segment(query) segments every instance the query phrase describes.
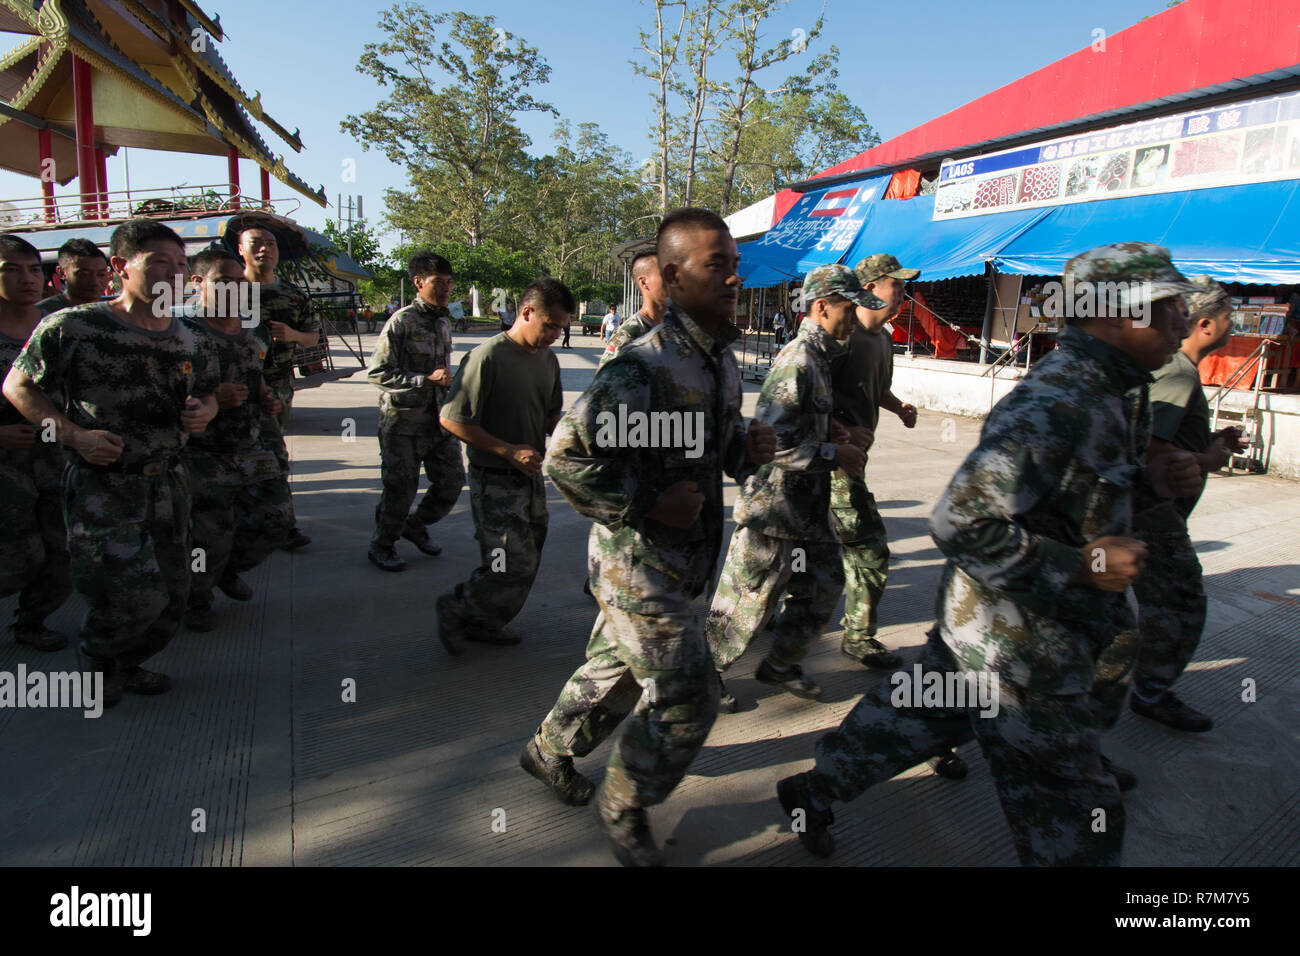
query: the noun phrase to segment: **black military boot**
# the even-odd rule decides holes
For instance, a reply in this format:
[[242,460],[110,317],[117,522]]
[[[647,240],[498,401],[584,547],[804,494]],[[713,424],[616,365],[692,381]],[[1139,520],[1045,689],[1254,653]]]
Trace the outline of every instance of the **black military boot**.
[[590,781],[575,768],[571,757],[547,757],[540,748],[535,734],[528,742],[520,756],[520,765],[523,770],[548,786],[561,802],[573,806],[580,806],[589,804],[594,789]]
[[834,822],[833,813],[829,807],[820,810],[814,808],[808,784],[808,773],[802,773],[780,780],[777,786],[778,799],[800,841],[809,852],[818,857],[828,857],[833,853],[835,845],[834,840],[828,829]]
[[968,774],[968,767],[965,761],[954,750],[946,754],[929,759],[928,764],[936,774],[947,779],[956,780],[965,779]]
[[139,666],[121,667],[123,679],[123,690],[128,693],[149,696],[163,694],[170,690],[172,685],[170,678],[166,675],[157,672],[149,671]]
[[217,584],[217,588],[233,600],[243,602],[250,601],[254,595],[253,589],[237,574],[227,569]]
[[1129,769],[1114,764],[1103,754],[1101,760],[1104,771],[1111,774],[1115,779],[1119,789],[1123,792],[1129,791],[1135,788],[1137,784],[1136,775]]
[[400,572],[406,569],[406,562],[397,554],[392,546],[381,548],[372,546],[368,552],[368,559],[380,569],[391,572]]
[[795,696],[805,699],[818,699],[822,692],[821,687],[811,680],[804,679],[800,665],[793,665],[786,671],[777,671],[765,657],[755,673],[755,679],[763,683],[778,687]]
[[868,667],[880,669],[895,669],[902,665],[902,657],[891,651],[874,637],[868,637],[858,632],[852,636],[847,631],[840,647],[844,655]]
[[10,633],[16,643],[29,646],[39,651],[50,652],[65,648],[68,644],[67,637],[42,625],[36,628],[22,627],[16,624],[10,627]]
[[734,695],[728,691],[722,678],[721,672],[716,672],[720,692],[719,705],[719,713],[733,714],[738,711],[738,703]]
[[622,865],[628,867],[661,867],[665,865],[664,857],[655,844],[649,825],[647,812],[643,809],[636,808],[619,811],[608,810],[602,807],[603,784],[593,804],[598,821],[608,840],[615,856]]
[[1211,718],[1184,703],[1171,691],[1166,691],[1157,701],[1149,703],[1143,701],[1134,693],[1130,698],[1130,708],[1135,713],[1175,729],[1187,732],[1205,732],[1212,729],[1213,723]]
[[466,636],[463,622],[455,610],[456,597],[452,592],[439,597],[436,602],[438,637],[448,652],[454,656],[459,656],[464,653]]
[[413,543],[422,553],[432,556],[439,556],[442,552],[442,548],[429,535],[425,526],[413,521],[408,521],[402,533],[401,537]]

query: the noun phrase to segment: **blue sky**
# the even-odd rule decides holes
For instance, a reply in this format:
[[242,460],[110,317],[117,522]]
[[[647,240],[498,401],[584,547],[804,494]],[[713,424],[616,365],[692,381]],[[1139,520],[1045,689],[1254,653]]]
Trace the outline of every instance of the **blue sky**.
[[[824,37],[810,45],[809,56],[833,43],[841,50],[839,86],[862,110],[885,140],[1090,44],[1096,28],[1112,34],[1164,9],[1165,0],[1095,0],[1087,5],[1059,0],[933,0],[923,6],[847,0],[826,0]],[[325,185],[332,206],[339,192],[363,195],[368,219],[376,222],[382,212],[382,190],[406,185],[402,170],[339,131],[340,118],[372,108],[382,90],[355,69],[364,42],[378,39],[377,13],[389,4],[298,0],[201,0],[207,12],[219,14],[228,38],[217,47],[246,91],[261,90],[264,108],[289,129],[300,127],[304,150],[297,155],[267,128],[261,132],[274,151],[284,151],[287,166],[313,186]],[[594,122],[638,161],[651,153],[651,83],[633,74],[629,61],[638,54],[638,29],[653,26],[653,6],[636,0],[488,0],[471,4],[425,3],[430,10],[466,9],[496,18],[498,24],[538,48],[552,68],[551,82],[537,93],[573,122]],[[226,176],[225,158],[128,150],[131,186],[222,183]],[[773,41],[812,24],[822,0],[791,0],[767,30]],[[0,172],[0,198],[39,196],[38,180]],[[553,119],[526,115],[521,120],[537,154],[548,150]],[[295,218],[319,228],[328,212],[306,202]],[[124,188],[122,153],[108,161],[110,189]],[[241,161],[241,183],[246,192],[257,194],[257,166]],[[342,173],[345,160],[355,160],[356,182],[343,182]],[[290,191],[272,181],[273,198]],[[75,180],[59,192],[75,191]]]

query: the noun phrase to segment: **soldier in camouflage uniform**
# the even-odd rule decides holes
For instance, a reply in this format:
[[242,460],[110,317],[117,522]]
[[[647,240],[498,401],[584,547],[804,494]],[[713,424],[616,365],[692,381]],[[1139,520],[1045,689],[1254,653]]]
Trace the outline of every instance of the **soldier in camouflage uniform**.
[[[892,393],[893,341],[882,326],[902,308],[904,282],[920,275],[917,269],[903,269],[895,257],[881,253],[860,260],[854,271],[863,287],[884,304],[879,309],[858,309],[858,321],[849,340],[848,357],[837,365],[835,377],[835,416],[860,443],[872,444],[881,408],[896,413],[908,429],[916,426],[917,409],[897,399]],[[868,666],[885,669],[898,667],[902,659],[876,639],[879,603],[885,591],[890,553],[885,526],[863,474],[851,475],[841,471],[832,476],[832,518],[837,535],[843,546],[843,567],[845,579],[845,632],[841,647],[844,654]]]
[[[627,725],[612,754],[596,804],[600,823],[624,865],[661,865],[644,809],[666,800],[703,744],[717,712],[717,683],[693,602],[711,583],[723,534],[722,474],[743,477],[749,468],[771,461],[776,441],[772,429],[756,423],[747,436],[741,412],[740,376],[729,345],[739,335],[732,324],[738,287],[736,246],[722,220],[701,209],[670,212],[661,225],[656,248],[671,301],[662,323],[607,363],[559,426],[547,458],[548,475],[576,510],[594,521],[589,540],[588,567],[600,610],[587,649],[587,660],[569,679],[555,705],[521,755],[521,766],[553,789],[564,803],[585,804],[592,798],[592,784],[574,769],[572,757],[590,753],[628,716]],[[616,422],[642,421],[662,409],[693,416],[698,426],[689,444],[683,428],[666,442],[620,429]]]
[[[379,431],[383,493],[376,512],[376,530],[370,544],[369,559],[381,569],[400,572],[406,565],[393,549],[398,536],[409,539],[425,554],[438,555],[442,548],[431,539],[425,527],[444,518],[455,504],[465,480],[460,441],[439,424],[439,410],[451,381],[452,334],[447,305],[452,279],[451,265],[443,258],[427,251],[413,256],[407,266],[418,293],[411,305],[399,311],[384,325],[371,358],[368,378],[381,389]],[[407,514],[418,491],[421,464],[429,480],[429,487],[414,514]]]
[[[1210,412],[1196,367],[1203,358],[1225,345],[1232,334],[1231,300],[1226,290],[1207,275],[1192,279],[1199,290],[1189,301],[1191,330],[1176,354],[1156,375],[1150,391],[1153,421],[1152,456],[1176,447],[1195,455],[1202,478],[1194,494],[1168,502],[1151,497],[1141,504],[1134,522],[1136,534],[1149,546],[1147,569],[1134,588],[1139,604],[1140,647],[1135,667],[1130,707],[1134,712],[1182,731],[1203,732],[1212,729],[1212,719],[1182,702],[1170,689],[1191,659],[1204,629],[1207,607],[1201,568],[1186,524],[1203,488],[1203,476],[1227,463],[1231,452],[1244,450],[1237,428],[1210,432]],[[1108,717],[1117,719],[1122,699]]]
[[[1072,318],[1053,351],[990,413],[977,448],[962,465],[931,516],[932,537],[948,558],[939,589],[938,616],[921,660],[922,671],[980,679],[993,686],[995,706],[986,710],[952,697],[924,707],[915,696],[894,701],[899,677],[870,691],[836,729],[818,742],[816,769],[780,781],[777,795],[810,852],[827,856],[833,851],[831,802],[852,800],[872,785],[975,735],[987,759],[1022,864],[1118,864],[1125,815],[1115,776],[1103,764],[1092,694],[1102,650],[1135,622],[1124,592],[1141,572],[1146,546],[1130,537],[1134,492],[1145,468],[1151,417],[1144,386],[1176,348],[1186,326],[1182,295],[1193,287],[1172,267],[1167,250],[1147,243],[1123,243],[1092,250],[1067,262],[1065,277],[1086,290],[1108,282],[1123,283],[1121,307],[1139,309],[1137,320],[1107,313],[1103,294],[1098,318]],[[1190,457],[1176,452],[1151,463],[1149,476],[1166,495],[1186,487],[1196,468]]]
[[[0,397],[0,597],[20,594],[10,633],[16,641],[46,652],[66,647],[67,637],[45,626],[45,619],[62,605],[72,590],[61,500],[61,480],[64,458],[56,442],[45,440],[6,399]],[[19,236],[2,235],[0,245],[0,375],[6,374],[41,318],[37,303],[44,281],[39,251]]]
[[[81,649],[91,667],[105,672],[105,705],[117,703],[123,691],[144,694],[164,693],[171,684],[166,676],[145,670],[140,665],[166,645],[181,624],[190,585],[190,480],[179,457],[189,435],[202,432],[217,412],[218,361],[211,349],[170,313],[171,302],[158,302],[157,287],[174,288],[185,274],[184,246],[174,232],[154,220],[135,219],[116,228],[109,243],[114,267],[123,277],[123,294],[113,301],[64,310],[42,321],[14,363],[4,384],[4,394],[33,425],[51,419],[70,463],[64,478],[64,510],[74,586],[89,606],[81,631]],[[54,407],[50,394],[60,395],[64,409]]]
[[58,252],[58,263],[54,272],[63,283],[63,292],[37,302],[37,307],[43,317],[65,308],[96,302],[103,299],[110,275],[109,263],[103,252],[93,243],[86,239],[75,238],[63,243]]
[[[839,340],[847,340],[856,322],[856,307],[883,309],[886,304],[863,290],[851,269],[837,264],[814,268],[802,285],[809,315],[796,338],[780,352],[765,379],[754,419],[774,428],[778,450],[773,461],[747,478],[734,510],[736,527],[708,617],[706,637],[715,667],[721,675],[745,652],[756,635],[767,625],[784,595],[784,605],[773,621],[774,645],[755,673],[756,679],[804,698],[819,698],[822,688],[803,677],[800,663],[835,609],[844,585],[839,545],[831,529],[829,512],[832,471],[861,472],[866,450],[851,443],[846,429],[832,424],[832,365],[847,353]],[[734,713],[735,700],[723,687],[719,709]]]
[[630,272],[642,295],[642,304],[640,310],[621,323],[610,339],[598,363],[598,369],[623,350],[626,346],[647,333],[661,322],[667,305],[667,298],[659,268],[657,256],[652,251],[638,255],[632,262]]
[[469,445],[469,480],[472,512],[482,560],[468,580],[437,599],[438,636],[450,654],[461,654],[466,640],[502,645],[518,644],[521,638],[504,627],[522,610],[538,570],[549,523],[542,467],[546,437],[560,419],[563,397],[558,360],[550,350],[576,307],[572,294],[558,279],[537,279],[525,291],[513,326],[471,351],[461,362],[439,419],[446,430]]
[[244,280],[242,263],[223,247],[211,247],[194,258],[193,277],[201,289],[197,305],[184,320],[186,326],[218,355],[220,384],[216,394],[220,412],[205,431],[192,437],[181,454],[192,484],[192,547],[202,550],[202,562],[195,561],[185,622],[190,631],[209,632],[215,627],[212,606],[214,586],[236,600],[251,600],[252,590],[238,575],[255,567],[288,541],[292,526],[288,487],[275,456],[275,446],[262,439],[261,425],[278,411],[278,403],[261,375],[271,344],[266,325],[252,322],[245,328],[239,311],[231,308],[235,297],[222,295],[222,290],[236,290]]
[[[272,443],[280,466],[287,479],[290,465],[285,436],[289,424],[294,393],[293,376],[295,346],[309,347],[319,344],[322,327],[320,320],[313,313],[309,298],[293,286],[276,278],[275,270],[279,260],[278,243],[274,234],[266,228],[244,228],[238,236],[238,251],[244,263],[246,280],[258,284],[258,305],[260,321],[266,326],[272,340],[272,347],[264,368],[264,379],[281,408],[277,417],[262,424],[267,440]],[[310,543],[310,538],[298,530],[294,516],[293,534],[286,548],[297,549]]]

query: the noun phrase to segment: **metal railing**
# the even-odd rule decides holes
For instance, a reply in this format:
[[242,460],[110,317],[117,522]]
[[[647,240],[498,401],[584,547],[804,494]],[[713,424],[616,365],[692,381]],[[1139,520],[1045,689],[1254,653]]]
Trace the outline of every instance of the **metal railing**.
[[1229,414],[1239,414],[1243,432],[1242,439],[1247,446],[1244,452],[1232,454],[1228,466],[1230,471],[1234,460],[1239,457],[1262,465],[1263,442],[1260,433],[1259,398],[1267,365],[1268,349],[1275,347],[1281,347],[1281,343],[1266,338],[1261,340],[1260,344],[1225,382],[1218,387],[1212,398],[1212,412],[1211,431],[1217,431],[1221,412],[1221,403],[1226,394],[1254,367],[1255,378],[1252,390],[1252,401],[1250,407],[1239,411],[1229,410]]
[[227,212],[233,215],[243,211],[264,211],[290,218],[302,207],[302,201],[294,196],[265,201],[243,195],[237,191],[232,197],[229,183],[220,183],[109,191],[95,194],[89,205],[78,195],[25,198],[7,201],[0,208],[0,228],[53,228],[75,224],[90,224],[141,217],[174,218],[196,217]]

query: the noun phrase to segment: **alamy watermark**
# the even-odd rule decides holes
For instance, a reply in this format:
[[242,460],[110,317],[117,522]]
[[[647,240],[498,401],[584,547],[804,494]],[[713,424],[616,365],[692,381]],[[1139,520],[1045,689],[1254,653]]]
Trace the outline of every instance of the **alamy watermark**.
[[60,672],[28,671],[25,664],[19,663],[16,672],[0,671],[0,709],[49,708],[83,709],[83,718],[92,719],[102,717],[104,698],[104,676],[102,672]]
[[977,709],[980,717],[996,717],[999,712],[999,675],[994,672],[923,671],[920,663],[913,665],[912,672],[898,671],[891,675],[890,681],[894,688],[890,697],[891,704],[898,708]]
[[596,417],[597,431],[595,443],[601,448],[684,448],[686,459],[698,459],[703,455],[704,430],[704,412],[652,411],[630,410],[621,403],[616,413],[608,410],[599,412]]
[[[241,328],[256,328],[260,321],[260,283],[230,280],[216,280],[209,284],[212,290],[212,303],[203,303],[205,309],[218,318],[241,317]],[[157,282],[151,289],[155,296],[152,305],[153,315],[160,318],[171,316],[176,308],[184,306],[187,300],[185,292],[186,286],[177,276],[173,283]]]
[[1047,297],[1040,307],[1044,316],[1050,318],[1090,318],[1105,316],[1133,319],[1135,328],[1147,328],[1150,324],[1150,308],[1153,290],[1152,283],[1144,281],[1101,282],[1077,282],[1067,275],[1062,283],[1054,280],[1044,283],[1042,288]]

